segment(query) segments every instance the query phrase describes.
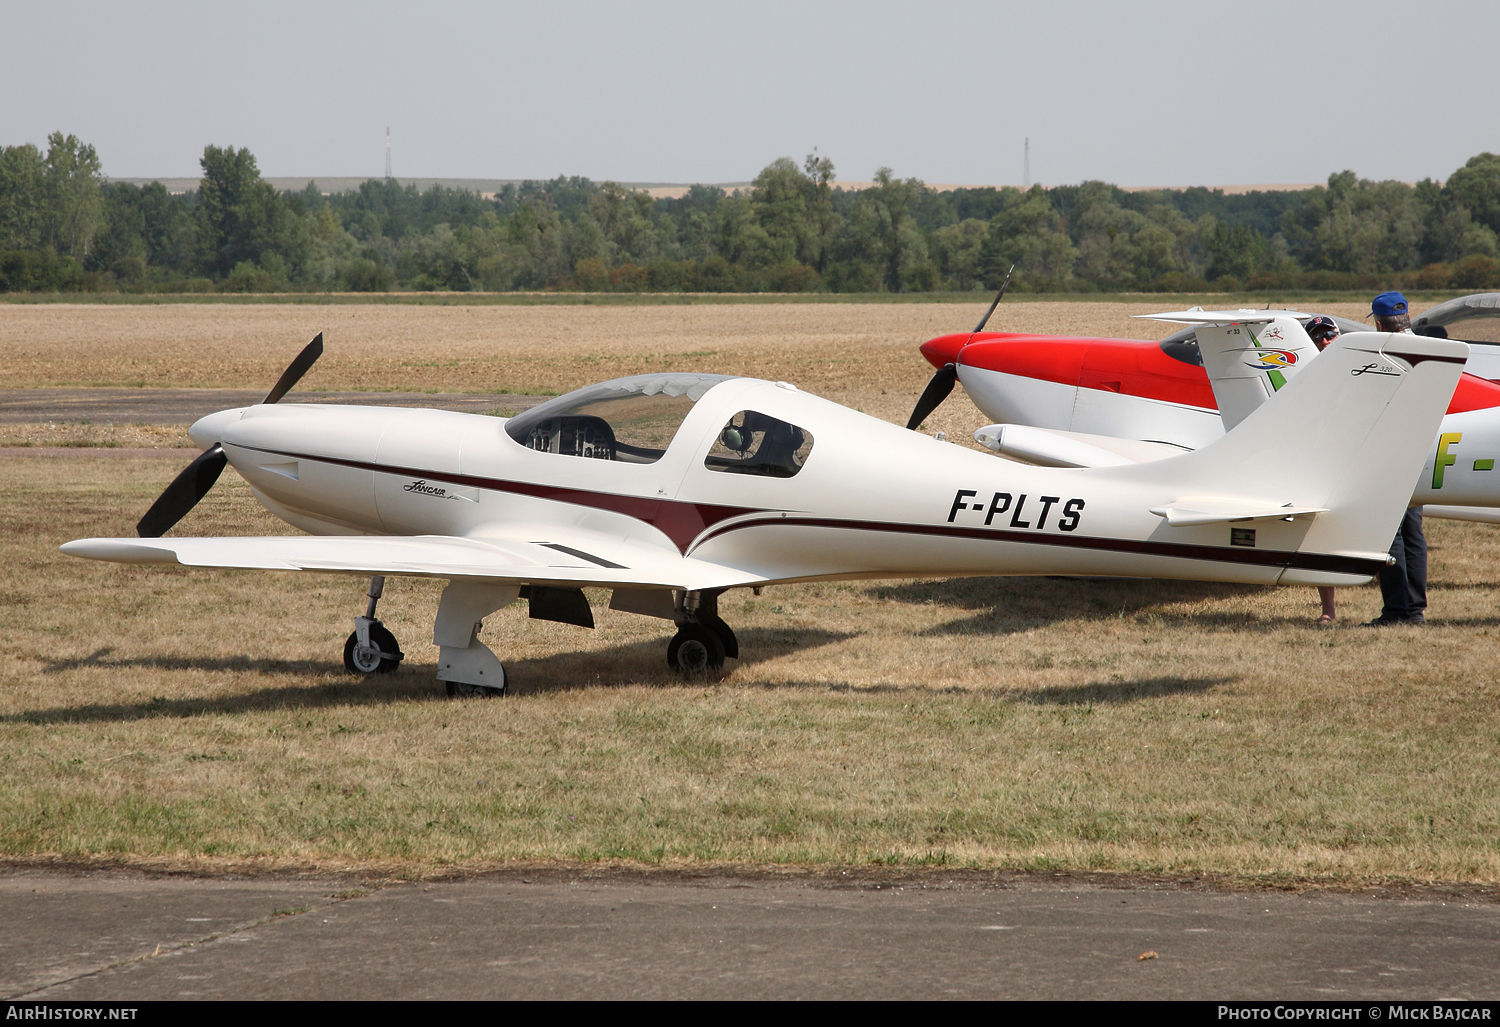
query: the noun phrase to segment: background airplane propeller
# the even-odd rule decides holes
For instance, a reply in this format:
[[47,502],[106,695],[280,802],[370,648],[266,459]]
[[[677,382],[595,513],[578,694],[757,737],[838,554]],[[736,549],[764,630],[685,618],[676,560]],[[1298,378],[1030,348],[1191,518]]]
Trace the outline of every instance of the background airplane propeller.
[[[171,482],[138,523],[137,530],[141,538],[159,538],[192,510],[216,482],[227,463],[227,457],[220,445],[216,444],[197,457]],[[291,363],[263,401],[267,404],[278,402],[304,376],[323,352],[323,336],[320,332]]]
[[950,362],[946,364],[932,376],[915,406],[906,426],[908,430],[914,430],[950,395],[957,378],[956,364]]
[[[955,363],[948,363],[935,373],[919,398],[906,426],[908,430],[915,430],[951,393],[957,379],[957,369]],[[982,331],[1004,295],[1017,265],[1013,262],[994,300],[971,334],[976,334]]]

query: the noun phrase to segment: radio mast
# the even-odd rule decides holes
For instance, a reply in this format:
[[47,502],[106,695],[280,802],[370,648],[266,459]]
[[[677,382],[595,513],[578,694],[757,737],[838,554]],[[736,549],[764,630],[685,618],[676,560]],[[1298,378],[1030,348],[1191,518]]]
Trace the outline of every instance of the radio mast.
[[390,129],[387,125],[386,131],[385,166],[385,179],[390,180],[392,176]]
[[[1030,184],[1029,155],[1029,137],[1026,137],[1024,146],[1023,169],[1023,188],[1029,190]],[[388,161],[387,175],[389,178],[389,156]]]

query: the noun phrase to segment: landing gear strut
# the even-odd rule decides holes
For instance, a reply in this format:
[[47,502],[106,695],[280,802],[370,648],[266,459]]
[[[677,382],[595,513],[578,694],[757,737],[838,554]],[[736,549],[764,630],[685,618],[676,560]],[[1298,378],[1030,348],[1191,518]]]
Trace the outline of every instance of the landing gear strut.
[[507,694],[507,673],[491,649],[478,639],[482,618],[513,603],[521,593],[519,587],[510,585],[493,585],[453,580],[444,588],[434,628],[434,643],[440,646],[438,680],[444,682],[449,697],[492,697]]
[[355,618],[355,631],[350,634],[344,646],[344,663],[347,670],[365,675],[393,672],[404,657],[393,634],[375,617],[377,604],[383,593],[384,576],[376,575],[371,578],[367,594],[369,599],[366,615]]
[[717,614],[718,592],[690,592],[680,593],[675,618],[679,630],[669,643],[667,654],[668,665],[686,677],[722,671],[726,657],[738,659],[738,643],[733,631]]

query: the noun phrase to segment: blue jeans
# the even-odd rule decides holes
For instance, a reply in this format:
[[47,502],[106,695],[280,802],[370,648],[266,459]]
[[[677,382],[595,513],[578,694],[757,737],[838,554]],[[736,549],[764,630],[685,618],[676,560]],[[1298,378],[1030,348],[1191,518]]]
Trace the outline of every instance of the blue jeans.
[[1389,551],[1396,563],[1380,571],[1378,576],[1383,599],[1382,617],[1389,619],[1408,619],[1423,615],[1426,608],[1427,548],[1422,526],[1422,508],[1414,507],[1406,510]]

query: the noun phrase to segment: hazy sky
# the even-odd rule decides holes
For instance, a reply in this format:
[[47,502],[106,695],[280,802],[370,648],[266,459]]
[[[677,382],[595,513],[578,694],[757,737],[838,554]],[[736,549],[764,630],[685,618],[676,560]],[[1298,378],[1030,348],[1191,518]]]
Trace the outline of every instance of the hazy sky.
[[1032,180],[1054,184],[1098,178],[1128,186],[1316,182],[1345,167],[1371,178],[1443,178],[1480,150],[1500,152],[1500,4],[1496,0],[1206,3],[742,2],[352,3],[40,3],[0,0],[0,144],[43,141],[51,130],[70,132],[95,145],[112,177],[195,176],[205,143],[250,147],[266,175],[380,176],[389,124],[397,176],[540,178],[568,174],[625,181],[743,182],[778,155],[801,159],[814,147],[834,160],[840,179],[868,179],[880,165],[935,183],[1020,184],[1023,140],[1030,136]]

